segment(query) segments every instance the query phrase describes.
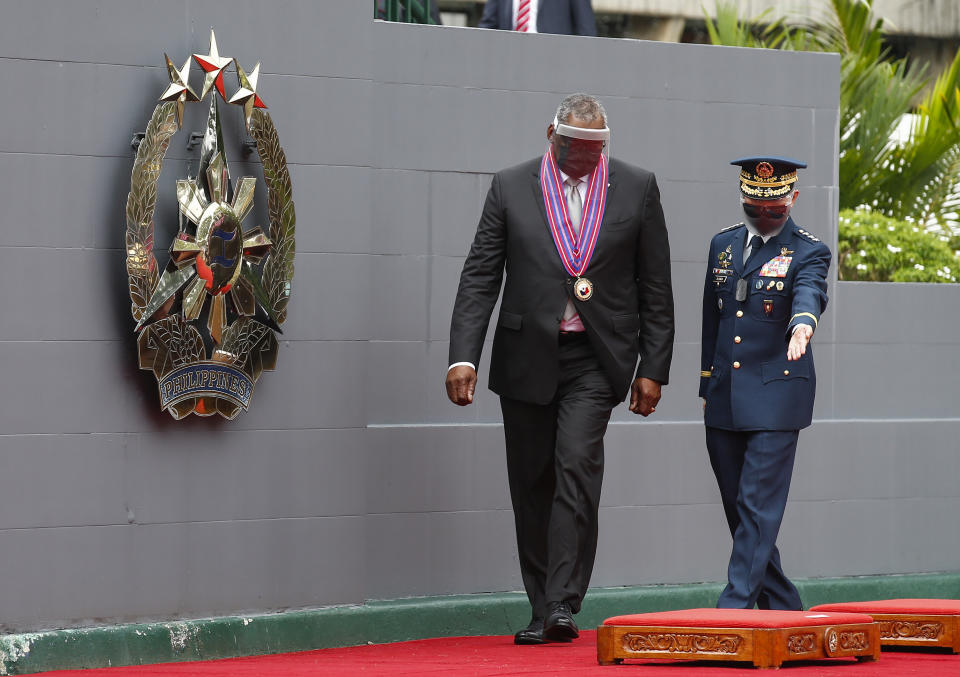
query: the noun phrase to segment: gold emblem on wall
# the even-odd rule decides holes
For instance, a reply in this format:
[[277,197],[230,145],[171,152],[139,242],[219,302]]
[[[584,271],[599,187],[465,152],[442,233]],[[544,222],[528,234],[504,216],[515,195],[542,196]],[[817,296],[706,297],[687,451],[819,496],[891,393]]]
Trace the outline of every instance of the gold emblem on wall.
[[[140,368],[152,370],[158,381],[161,406],[178,420],[194,413],[203,416],[218,414],[230,419],[249,407],[255,384],[263,371],[275,369],[278,347],[276,336],[286,316],[294,270],[295,216],[290,176],[273,122],[257,92],[260,63],[248,75],[234,58],[221,57],[212,30],[208,55],[191,55],[205,74],[199,98],[189,84],[191,58],[180,69],[166,56],[169,84],[161,96],[137,150],[127,203],[126,260],[133,317],[136,322]],[[203,101],[210,93],[211,97],[197,176],[178,179],[175,190],[182,222],[170,245],[166,265],[161,270],[154,253],[154,218],[158,196],[158,181],[169,142],[182,125],[185,103]],[[261,159],[266,186],[269,228],[247,227],[243,224],[253,209],[257,178],[246,176],[232,182],[223,142],[218,98],[226,103],[242,106],[244,123]],[[239,86],[228,100],[223,78],[229,66],[234,65]]]

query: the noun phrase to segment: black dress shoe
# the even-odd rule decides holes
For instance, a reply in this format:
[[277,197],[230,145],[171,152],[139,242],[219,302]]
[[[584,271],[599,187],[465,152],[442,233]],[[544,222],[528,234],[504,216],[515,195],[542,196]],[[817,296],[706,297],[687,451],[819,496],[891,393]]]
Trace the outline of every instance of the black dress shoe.
[[545,642],[544,637],[544,619],[533,617],[527,627],[517,632],[514,636],[514,643],[518,645],[529,645],[542,644]]
[[543,636],[549,641],[568,642],[579,636],[578,628],[573,618],[573,614],[570,606],[566,603],[561,602],[552,605],[546,619]]

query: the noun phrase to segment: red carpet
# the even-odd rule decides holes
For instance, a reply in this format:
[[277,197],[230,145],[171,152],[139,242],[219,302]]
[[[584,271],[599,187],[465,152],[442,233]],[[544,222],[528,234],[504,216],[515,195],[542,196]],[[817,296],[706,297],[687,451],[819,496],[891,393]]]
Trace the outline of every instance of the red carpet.
[[129,677],[133,676],[212,677],[254,677],[410,676],[565,675],[616,677],[736,677],[742,675],[757,677],[774,674],[803,677],[960,677],[960,655],[924,652],[884,652],[879,662],[860,663],[847,659],[789,663],[776,672],[714,662],[644,661],[615,666],[599,666],[596,662],[595,632],[585,632],[573,643],[526,647],[513,646],[511,637],[441,638],[402,643],[320,650],[308,652],[213,661],[42,673],[51,677]]

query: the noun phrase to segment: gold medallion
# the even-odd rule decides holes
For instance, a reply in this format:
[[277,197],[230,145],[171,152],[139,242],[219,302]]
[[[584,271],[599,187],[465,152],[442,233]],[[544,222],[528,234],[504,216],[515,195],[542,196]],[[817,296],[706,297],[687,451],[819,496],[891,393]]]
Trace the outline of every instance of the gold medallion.
[[577,299],[581,301],[586,301],[590,299],[594,292],[594,287],[592,282],[588,279],[584,277],[578,277],[574,283],[574,293]]

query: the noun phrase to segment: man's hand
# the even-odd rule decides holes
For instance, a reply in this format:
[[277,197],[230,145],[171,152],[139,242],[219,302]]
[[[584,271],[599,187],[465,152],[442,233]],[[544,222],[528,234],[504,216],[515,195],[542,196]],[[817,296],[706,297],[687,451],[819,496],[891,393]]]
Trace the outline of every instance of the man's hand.
[[655,411],[661,397],[661,386],[659,382],[648,378],[640,377],[635,379],[631,386],[631,398],[629,410],[636,414],[646,417]]
[[448,371],[445,384],[449,399],[454,403],[461,406],[465,406],[472,403],[477,380],[477,373],[472,367],[464,365],[453,367]]
[[806,353],[807,346],[813,334],[813,330],[808,324],[799,324],[793,332],[788,348],[787,355],[788,361],[796,361]]

